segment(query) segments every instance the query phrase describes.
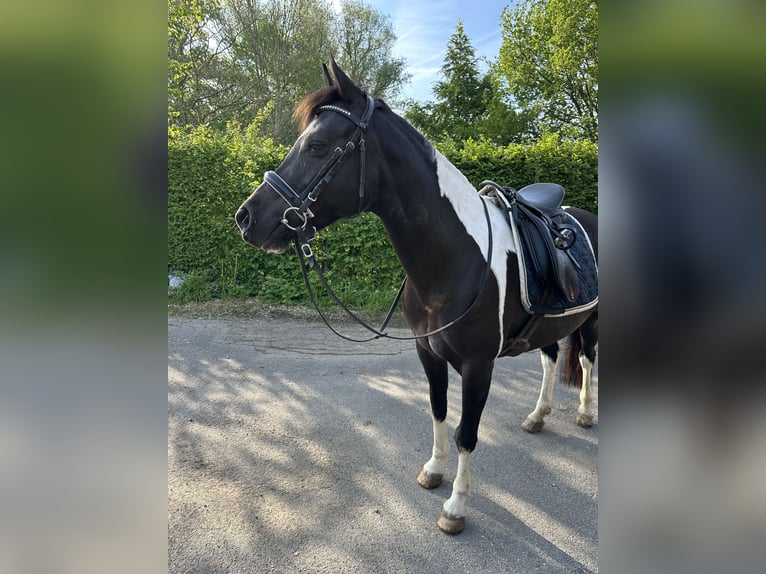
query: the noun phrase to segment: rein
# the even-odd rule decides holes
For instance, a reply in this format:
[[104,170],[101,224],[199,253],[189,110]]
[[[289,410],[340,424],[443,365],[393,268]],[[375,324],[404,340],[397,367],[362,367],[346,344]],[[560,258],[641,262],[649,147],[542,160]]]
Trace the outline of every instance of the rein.
[[[384,332],[394,313],[403,293],[406,282],[406,275],[384,320],[379,328],[374,328],[355,315],[340,299],[330,286],[319,266],[309,243],[315,236],[316,230],[313,226],[307,230],[310,221],[314,216],[310,207],[329,183],[346,160],[358,145],[361,154],[358,213],[362,212],[366,177],[366,150],[364,137],[374,110],[374,99],[368,96],[366,110],[361,118],[357,118],[349,111],[333,105],[326,105],[318,108],[318,112],[327,110],[339,113],[354,123],[357,127],[343,148],[337,147],[300,195],[280,176],[274,171],[267,171],[264,175],[264,181],[269,184],[288,205],[283,214],[282,223],[296,234],[297,241],[292,242],[300,262],[303,279],[313,305],[327,327],[339,337],[352,342],[367,342],[380,338],[387,338],[401,340],[415,340],[425,338],[446,330],[461,320],[473,309],[483,292],[490,272],[493,243],[491,222],[486,202],[480,198],[484,211],[488,232],[487,261],[479,290],[470,304],[457,318],[438,328],[420,335],[403,337],[391,335]],[[365,339],[355,339],[342,334],[332,327],[319,308],[309,281],[306,259],[309,267],[315,270],[323,286],[333,299],[348,315],[364,328],[373,333],[372,337]],[[288,219],[289,214],[294,214],[300,219],[296,225],[291,225]]]
[[[307,256],[302,245],[299,249],[297,242],[292,242],[300,262],[303,279],[313,305],[319,315],[327,327],[336,335],[348,341],[361,343],[368,342],[380,338],[386,338],[400,340],[416,340],[426,338],[444,331],[462,320],[474,307],[484,290],[491,268],[491,258],[493,249],[492,226],[486,202],[481,198],[488,230],[487,263],[484,270],[480,287],[476,295],[468,307],[457,317],[448,323],[438,328],[420,335],[408,336],[397,336],[388,334],[384,331],[392,317],[403,293],[407,278],[406,275],[384,320],[379,328],[372,327],[352,312],[340,299],[330,286],[319,266],[313,253]],[[357,339],[344,335],[333,328],[319,308],[310,284],[304,258],[308,260],[308,267],[314,269],[323,286],[333,299],[343,310],[349,316],[361,326],[373,333],[373,336],[365,339]]]

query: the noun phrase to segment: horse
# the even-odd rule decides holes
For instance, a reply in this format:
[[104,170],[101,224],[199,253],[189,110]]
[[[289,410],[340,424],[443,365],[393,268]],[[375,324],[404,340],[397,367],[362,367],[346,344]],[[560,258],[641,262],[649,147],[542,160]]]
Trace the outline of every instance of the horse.
[[[495,359],[512,354],[506,345],[528,326],[531,314],[522,305],[516,246],[501,207],[478,193],[471,183],[407,121],[392,111],[384,101],[370,97],[330,58],[330,70],[323,64],[324,86],[301,101],[293,112],[302,132],[277,170],[266,173],[263,181],[234,214],[243,241],[268,252],[283,253],[292,245],[308,257],[314,257],[309,243],[317,230],[364,211],[378,215],[407,276],[402,295],[403,315],[415,338],[415,348],[429,385],[433,438],[432,454],[416,478],[419,485],[430,490],[439,486],[446,471],[450,447],[446,429],[448,364],[460,375],[462,386],[462,414],[453,436],[458,450],[458,466],[452,490],[437,519],[438,528],[449,534],[459,534],[465,527],[467,499],[470,487],[470,460],[475,449],[480,418],[487,401]],[[598,304],[594,308],[561,316],[541,317],[529,333],[524,350],[540,349],[543,375],[538,402],[521,426],[529,432],[539,432],[550,412],[560,340],[569,337],[566,378],[582,385],[576,423],[584,428],[593,425],[591,373],[596,357]],[[565,208],[585,229],[597,258],[597,217],[584,209]]]

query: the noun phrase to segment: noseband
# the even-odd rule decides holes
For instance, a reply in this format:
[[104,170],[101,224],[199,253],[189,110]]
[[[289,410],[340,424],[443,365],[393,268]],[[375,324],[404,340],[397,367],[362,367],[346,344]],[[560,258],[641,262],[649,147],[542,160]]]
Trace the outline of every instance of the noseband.
[[[301,250],[306,257],[312,257],[313,253],[308,242],[307,227],[314,215],[309,207],[318,199],[319,195],[330,182],[345,161],[358,146],[361,154],[360,160],[361,164],[359,190],[358,194],[359,198],[357,213],[361,212],[363,205],[366,171],[365,151],[366,152],[364,135],[374,110],[374,99],[368,96],[366,109],[361,118],[342,108],[332,105],[318,107],[317,113],[328,110],[338,113],[355,124],[356,128],[345,145],[337,148],[315,175],[301,194],[297,193],[285,180],[274,171],[266,171],[263,180],[272,187],[288,205],[283,214],[281,223],[296,233]],[[300,220],[295,226],[290,224],[288,217],[293,212]]]

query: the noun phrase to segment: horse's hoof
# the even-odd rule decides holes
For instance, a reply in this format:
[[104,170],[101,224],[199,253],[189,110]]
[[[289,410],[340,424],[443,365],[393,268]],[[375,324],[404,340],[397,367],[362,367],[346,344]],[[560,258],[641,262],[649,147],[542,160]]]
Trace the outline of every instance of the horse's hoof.
[[465,527],[465,517],[455,517],[448,514],[444,511],[442,511],[437,522],[437,526],[444,532],[451,535],[455,535],[461,533]]
[[537,421],[530,419],[526,419],[521,425],[524,430],[530,433],[539,433],[544,425],[544,421],[540,420],[541,421]]
[[422,469],[417,479],[418,484],[422,487],[426,489],[433,489],[439,486],[442,482],[443,474],[432,473],[428,473],[425,469]]
[[576,424],[581,427],[586,428],[591,428],[593,425],[593,415],[578,414],[576,418]]

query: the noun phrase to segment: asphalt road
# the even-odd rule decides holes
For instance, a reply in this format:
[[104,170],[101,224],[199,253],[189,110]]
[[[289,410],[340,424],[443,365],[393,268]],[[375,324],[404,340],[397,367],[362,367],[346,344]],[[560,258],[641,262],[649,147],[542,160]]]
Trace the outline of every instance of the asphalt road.
[[[416,476],[430,455],[432,436],[427,384],[412,343],[387,340],[358,345],[338,339],[319,324],[291,319],[212,319],[168,317],[168,564],[170,573],[371,573],[572,573],[597,571],[598,435],[598,383],[594,380],[595,425],[590,430],[576,427],[577,391],[558,384],[554,390],[554,407],[541,434],[529,435],[519,426],[536,402],[541,372],[538,352],[498,360],[472,463],[472,485],[465,531],[454,538],[439,531],[435,523],[442,503],[450,494],[458,457],[453,441],[449,470],[441,487],[430,492],[417,486]],[[449,427],[451,435],[459,418],[460,390],[458,374],[451,372]]]

